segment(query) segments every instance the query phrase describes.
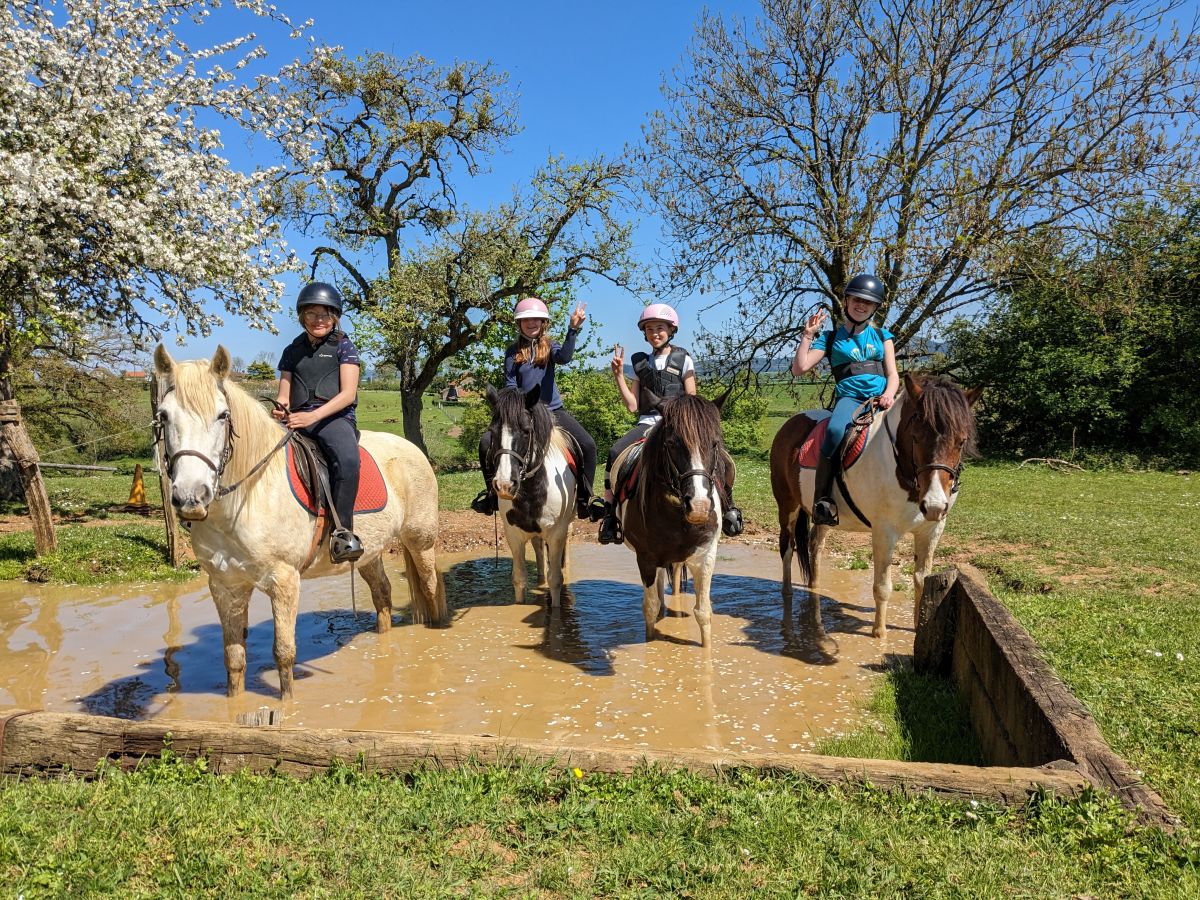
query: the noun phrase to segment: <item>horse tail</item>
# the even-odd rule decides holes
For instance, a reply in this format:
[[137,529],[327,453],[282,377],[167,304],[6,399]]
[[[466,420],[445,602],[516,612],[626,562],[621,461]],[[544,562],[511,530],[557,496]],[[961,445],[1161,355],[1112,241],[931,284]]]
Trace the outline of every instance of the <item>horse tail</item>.
[[811,541],[811,526],[809,514],[801,503],[798,509],[794,530],[793,539],[795,549],[798,556],[804,581],[807,586],[812,586],[814,568],[813,563]]
[[449,616],[443,575],[435,565],[432,551],[420,554],[422,558],[418,558],[407,545],[401,543],[405,564],[405,573],[408,583],[412,606],[412,615],[414,624],[429,624],[435,626],[442,626],[448,623]]

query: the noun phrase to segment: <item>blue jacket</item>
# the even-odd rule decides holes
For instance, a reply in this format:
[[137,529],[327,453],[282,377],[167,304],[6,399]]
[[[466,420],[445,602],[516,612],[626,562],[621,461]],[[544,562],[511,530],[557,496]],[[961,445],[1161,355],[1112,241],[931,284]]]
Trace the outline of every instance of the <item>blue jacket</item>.
[[572,360],[578,331],[574,329],[568,329],[565,340],[561,345],[555,342],[551,344],[551,351],[545,366],[537,366],[530,360],[518,366],[515,359],[520,345],[515,343],[507,349],[504,364],[505,382],[506,386],[518,386],[525,394],[540,384],[540,399],[552,410],[560,409],[563,405],[555,381],[555,364],[567,364]]

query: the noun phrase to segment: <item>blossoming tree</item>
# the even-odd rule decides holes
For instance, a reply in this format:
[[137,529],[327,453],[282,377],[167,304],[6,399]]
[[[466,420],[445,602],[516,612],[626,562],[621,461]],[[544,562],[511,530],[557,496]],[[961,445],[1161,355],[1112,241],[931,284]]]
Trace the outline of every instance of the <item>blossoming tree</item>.
[[293,263],[272,216],[271,187],[274,171],[238,172],[222,155],[221,126],[258,130],[290,113],[251,74],[265,53],[254,34],[200,46],[192,41],[205,33],[204,21],[218,10],[223,26],[236,17],[298,37],[304,32],[263,0],[240,0],[222,10],[220,0],[61,0],[5,4],[0,13],[0,328],[0,433],[21,469],[39,554],[55,548],[55,537],[36,451],[21,423],[13,388],[13,362],[35,352],[77,359],[96,326],[119,330],[146,344],[170,329],[183,336],[207,335],[225,314],[244,318],[251,326],[268,328],[283,286],[274,279]]

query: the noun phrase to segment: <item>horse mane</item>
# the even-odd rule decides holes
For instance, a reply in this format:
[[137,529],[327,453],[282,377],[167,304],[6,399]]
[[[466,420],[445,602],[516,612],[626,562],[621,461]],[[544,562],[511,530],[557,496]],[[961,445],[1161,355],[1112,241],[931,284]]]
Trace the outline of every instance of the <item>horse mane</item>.
[[[555,428],[551,411],[542,403],[535,403],[532,409],[526,409],[525,393],[517,386],[503,388],[496,396],[494,411],[496,423],[508,422],[513,423],[520,421],[521,416],[528,412],[532,420],[532,444],[538,447],[549,447],[553,439]],[[563,447],[562,438],[559,436],[559,449]]]
[[667,437],[672,434],[679,438],[687,447],[717,447],[711,475],[723,484],[726,479],[727,453],[725,452],[718,408],[710,401],[697,395],[681,394],[661,404],[662,419],[648,432],[642,452],[643,475],[638,480],[637,490],[639,503],[644,510],[649,489],[674,480],[667,462],[669,456],[665,447]]
[[[216,392],[223,387],[236,436],[223,481],[232,483],[244,478],[251,468],[276,446],[282,436],[280,425],[257,400],[235,382],[227,378],[219,386],[211,371],[208,359],[178,362],[173,369],[172,384],[181,407],[193,412],[204,419],[211,420],[216,414]],[[259,501],[260,492],[253,490],[262,480],[256,476],[237,493],[245,493],[245,511],[252,515],[258,506],[266,506],[266,495]],[[270,460],[264,471],[283,466],[285,456],[282,451]]]
[[969,402],[963,389],[949,377],[940,375],[925,375],[920,378],[921,394],[917,402],[918,414],[937,435],[965,434],[966,438],[963,453],[970,456],[977,455],[975,418]]

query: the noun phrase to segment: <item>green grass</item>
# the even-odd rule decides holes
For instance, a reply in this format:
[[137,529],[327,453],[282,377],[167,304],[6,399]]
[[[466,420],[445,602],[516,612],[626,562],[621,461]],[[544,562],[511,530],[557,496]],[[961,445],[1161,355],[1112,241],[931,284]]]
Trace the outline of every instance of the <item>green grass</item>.
[[737,773],[716,782],[681,772],[643,770],[626,777],[553,772],[531,765],[426,769],[405,777],[368,776],[343,765],[303,783],[284,776],[211,776],[200,765],[168,759],[131,774],[107,772],[92,782],[70,779],[0,783],[0,883],[6,896],[303,897],[380,896],[642,897],[1089,896],[1195,896],[1200,889],[1194,853],[1156,831],[1130,828],[1128,818],[1111,799],[1090,795],[1069,804],[1042,796],[1021,811],[879,791],[867,786],[822,788],[802,778]]
[[138,524],[118,524],[110,527],[73,525],[57,527],[58,550],[40,557],[35,554],[32,532],[19,532],[0,535],[0,580],[18,580],[75,584],[101,584],[126,582],[185,581],[195,576],[198,567],[193,563],[175,569],[166,562],[165,532],[163,524],[146,524],[144,519]]

